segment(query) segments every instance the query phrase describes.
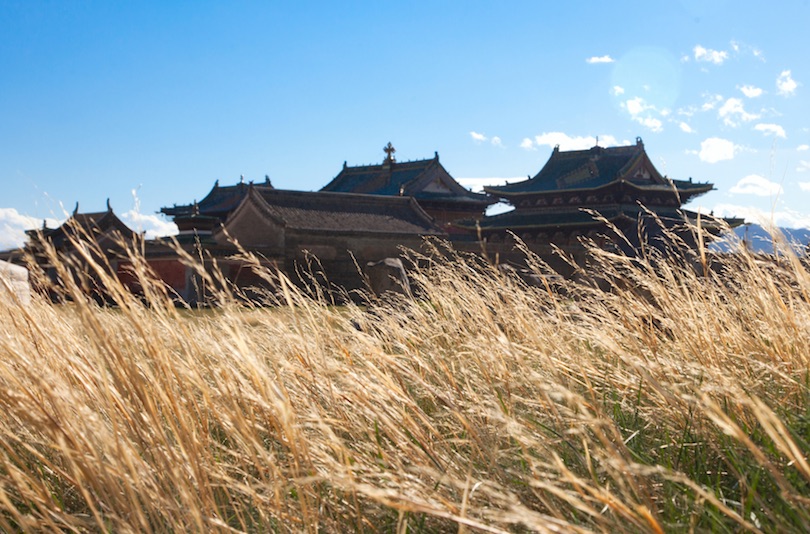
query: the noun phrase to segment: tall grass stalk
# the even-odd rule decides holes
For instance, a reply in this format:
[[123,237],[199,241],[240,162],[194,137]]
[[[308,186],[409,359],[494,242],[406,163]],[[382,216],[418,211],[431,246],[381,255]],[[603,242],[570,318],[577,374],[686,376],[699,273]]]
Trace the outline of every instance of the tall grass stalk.
[[[810,522],[810,372],[808,368],[810,329],[810,276],[804,262],[788,250],[777,260],[763,260],[741,249],[718,264],[701,250],[693,255],[655,253],[635,259],[594,249],[590,265],[570,281],[532,287],[476,256],[456,253],[437,242],[410,257],[415,297],[368,298],[364,305],[333,306],[326,292],[266,270],[260,273],[277,288],[261,306],[247,304],[216,270],[203,268],[200,258],[185,256],[215,293],[216,306],[207,311],[178,309],[171,293],[155,278],[135,245],[127,252],[145,296],[135,298],[111,274],[92,242],[82,242],[80,259],[68,260],[49,250],[59,273],[65,304],[38,299],[24,307],[0,290],[0,530],[149,532],[188,531],[588,532],[595,531],[803,531]],[[86,296],[90,287],[100,287],[116,305],[102,307]],[[528,264],[540,275],[548,268],[526,250]]]

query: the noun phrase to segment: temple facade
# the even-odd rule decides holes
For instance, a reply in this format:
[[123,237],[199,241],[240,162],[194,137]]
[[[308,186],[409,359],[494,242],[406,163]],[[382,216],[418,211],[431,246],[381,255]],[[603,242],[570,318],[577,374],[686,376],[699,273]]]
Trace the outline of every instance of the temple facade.
[[467,219],[479,219],[483,217],[487,207],[497,202],[497,198],[467,190],[454,179],[440,162],[438,152],[434,153],[434,158],[403,162],[398,162],[394,156],[396,150],[390,142],[384,149],[386,156],[382,163],[362,166],[348,166],[344,161],[344,166],[337,176],[320,190],[324,192],[357,193],[384,196],[402,196],[414,198],[419,204],[453,240],[466,238],[471,234],[453,223]]
[[[637,138],[635,145],[612,147],[595,146],[586,150],[562,151],[556,146],[547,162],[536,175],[526,180],[506,185],[484,187],[486,192],[511,204],[515,209],[497,215],[458,223],[462,227],[479,233],[486,248],[505,257],[513,256],[514,235],[563,273],[569,269],[555,257],[554,249],[558,248],[577,259],[586,252],[580,238],[587,237],[603,247],[617,246],[629,254],[642,244],[655,244],[664,240],[664,228],[693,245],[692,230],[687,228],[686,221],[696,223],[698,214],[681,209],[682,204],[715,188],[711,183],[696,183],[691,180],[674,180],[662,175],[650,161],[641,139]],[[743,223],[738,219],[721,220],[704,213],[701,217],[702,228],[717,233],[727,224],[732,227]],[[617,238],[610,225],[620,230],[627,239]]]
[[[35,262],[41,268],[44,280],[35,278],[31,280],[34,289],[47,291],[58,282],[60,275],[52,260],[52,255],[47,252],[47,248],[51,248],[54,254],[80,272],[89,260],[105,265],[111,275],[118,270],[126,244],[131,243],[136,234],[115,214],[108,199],[106,210],[99,212],[79,213],[79,203],[65,222],[55,228],[48,228],[44,222],[42,228],[26,231],[27,241],[22,248],[0,253],[0,259],[21,264],[28,260]],[[81,282],[85,292],[99,299],[103,299],[100,279],[96,276],[91,276],[85,280],[76,280]],[[81,241],[90,241],[95,243],[95,247],[80,247],[76,245]]]
[[[250,252],[270,271],[281,270],[295,281],[303,268],[318,270],[321,282],[348,290],[364,287],[363,265],[401,255],[401,248],[419,249],[427,236],[450,240],[457,250],[486,253],[494,262],[522,262],[525,254],[516,248],[515,235],[563,276],[571,273],[571,266],[554,252],[560,249],[582,266],[588,254],[582,238],[587,238],[606,248],[616,247],[632,255],[640,246],[665,244],[667,234],[676,233],[686,244],[692,244],[698,214],[681,209],[684,203],[713,189],[713,184],[666,178],[653,166],[639,137],[634,145],[566,151],[555,148],[546,164],[534,177],[509,185],[485,187],[485,194],[472,193],[459,184],[439,162],[438,154],[429,159],[397,163],[392,145],[385,146],[386,158],[380,165],[345,166],[320,192],[277,190],[266,176],[262,183],[244,182],[223,186],[218,183],[198,202],[164,207],[160,211],[176,223],[180,234],[172,238],[144,240],[119,219],[108,204],[105,212],[81,214],[77,209],[59,228],[31,230],[25,248],[0,254],[0,259],[22,263],[24,255],[35,260],[53,282],[59,279],[45,248],[48,243],[64,258],[79,266],[84,252],[76,249],[75,237],[84,235],[95,240],[107,266],[134,292],[140,291],[122,244],[137,242],[151,270],[180,301],[205,302],[209,297],[204,276],[189,267],[189,257],[201,260],[206,269],[218,269],[229,281],[244,289],[266,283],[239,254]],[[703,213],[700,226],[710,233],[741,224],[742,219],[718,219]],[[486,208],[500,199],[514,206],[514,210],[486,217]],[[617,240],[614,227],[626,237]]]

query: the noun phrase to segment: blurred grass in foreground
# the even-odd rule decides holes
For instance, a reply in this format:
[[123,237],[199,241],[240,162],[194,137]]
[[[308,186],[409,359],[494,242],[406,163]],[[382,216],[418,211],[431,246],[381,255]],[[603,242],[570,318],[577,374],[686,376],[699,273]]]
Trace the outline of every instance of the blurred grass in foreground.
[[[0,309],[0,525],[3,531],[234,531],[541,532],[634,531],[801,531],[810,529],[809,397],[810,277],[803,261],[788,251],[777,262],[758,259],[741,248],[718,268],[700,250],[691,258],[655,254],[635,259],[596,251],[586,274],[554,287],[530,287],[475,256],[459,255],[435,245],[421,255],[412,252],[416,300],[395,296],[337,308],[315,288],[303,291],[275,272],[263,273],[279,287],[263,308],[243,304],[226,282],[209,273],[218,308],[212,313],[182,312],[136,252],[131,255],[146,297],[133,297],[87,254],[85,260],[117,306],[103,309],[86,297],[70,264],[58,263],[71,304],[56,305],[41,299],[20,307],[6,297]],[[537,273],[545,272],[541,261],[528,257]]]

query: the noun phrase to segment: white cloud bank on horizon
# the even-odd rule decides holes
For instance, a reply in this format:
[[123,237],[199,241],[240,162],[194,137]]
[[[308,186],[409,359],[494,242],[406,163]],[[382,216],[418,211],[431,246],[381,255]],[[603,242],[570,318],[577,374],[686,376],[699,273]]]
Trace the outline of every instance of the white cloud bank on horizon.
[[[41,228],[43,223],[42,219],[20,214],[15,208],[0,208],[0,250],[7,250],[20,247],[26,242],[27,238],[25,231],[34,229]],[[53,228],[59,225],[61,221],[51,218],[46,219],[48,227]]]
[[160,215],[151,215],[143,214],[134,209],[132,209],[120,215],[121,220],[134,231],[138,233],[144,232],[147,239],[153,239],[157,237],[164,237],[178,234],[178,229],[175,223],[166,221]]
[[613,63],[616,61],[609,55],[605,55],[603,56],[594,56],[586,59],[586,63],[591,64],[596,64]]
[[[26,230],[42,228],[43,219],[21,214],[14,208],[0,208],[0,250],[8,250],[23,246],[27,239]],[[172,235],[176,235],[179,231],[174,223],[166,221],[157,215],[144,215],[133,209],[120,215],[121,220],[135,232],[144,232],[147,239]],[[46,221],[49,228],[56,228],[63,222],[49,217]]]
[[743,178],[728,191],[733,194],[756,195],[754,196],[770,197],[782,194],[785,191],[781,185],[756,174],[752,174]]
[[735,154],[740,148],[732,142],[728,140],[716,137],[710,137],[701,142],[701,149],[697,153],[701,161],[709,163],[716,163],[722,161],[734,159]]
[[810,228],[810,214],[803,214],[789,209],[767,212],[755,207],[722,203],[714,206],[713,211],[715,216],[724,217],[743,217],[747,222],[751,222],[766,226],[774,226],[786,228]]
[[700,45],[696,45],[693,49],[694,59],[699,62],[708,62],[717,65],[722,65],[723,62],[728,59],[729,55],[726,51],[719,51],[705,48]]
[[[561,150],[583,150],[591,148],[597,144],[597,137],[589,136],[577,136],[573,137],[561,132],[545,132],[532,138],[524,138],[520,146],[527,150],[533,150],[541,146],[547,146],[553,148],[558,145]],[[603,147],[616,146],[620,144],[614,136],[610,135],[600,135],[598,138],[598,144]],[[628,140],[622,144],[629,144]]]
[[778,94],[784,96],[791,96],[795,94],[798,84],[791,76],[791,70],[783,70],[780,74],[776,81],[776,85],[778,90]]

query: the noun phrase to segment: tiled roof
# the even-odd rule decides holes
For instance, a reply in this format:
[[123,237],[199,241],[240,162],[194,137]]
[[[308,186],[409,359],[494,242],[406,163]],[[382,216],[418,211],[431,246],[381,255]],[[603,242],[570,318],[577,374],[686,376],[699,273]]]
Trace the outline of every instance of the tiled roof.
[[289,229],[341,233],[353,232],[434,235],[444,235],[443,231],[435,226],[432,220],[412,198],[325,192],[311,192],[253,188],[246,202],[251,201],[258,201],[259,205],[266,213]]
[[[672,181],[662,176],[649,161],[642,142],[639,138],[635,145],[605,148],[596,145],[590,149],[563,152],[555,148],[549,160],[535,176],[527,180],[506,185],[485,187],[486,191],[492,194],[508,197],[514,195],[552,192],[564,190],[588,190],[603,187],[620,180],[628,181],[641,188],[671,190],[673,183],[682,195],[689,196],[706,192],[713,188],[712,184],[706,183],[702,184],[681,180]],[[644,178],[636,177],[635,172],[642,167],[646,173]]]
[[[41,230],[43,237],[49,240],[58,248],[65,244],[75,232],[74,225],[91,236],[117,231],[124,238],[131,238],[135,234],[127,225],[116,216],[109,206],[107,211],[101,212],[80,213],[74,212],[71,217],[58,227],[54,229],[45,229]],[[36,234],[40,230],[30,230],[28,234]]]
[[[598,216],[613,221],[623,217],[637,219],[648,214],[641,206],[628,204],[601,207],[592,211],[599,215],[577,208],[564,209],[555,211],[546,209],[520,210],[514,210],[485,218],[477,222],[477,227],[483,230],[507,230],[518,231],[525,228],[530,228],[538,230],[570,226],[586,226],[599,224],[594,218]],[[663,220],[683,220],[685,216],[692,224],[696,221],[698,214],[693,212],[672,208],[656,208],[655,215]],[[711,215],[701,214],[703,226],[720,226],[722,220],[732,228],[742,223],[742,219],[721,219]],[[476,221],[465,221],[457,224],[462,227],[472,229],[476,228]]]
[[[328,184],[320,190],[324,191],[394,196],[412,196],[417,199],[434,200],[444,200],[479,203],[483,205],[495,203],[496,199],[490,199],[485,195],[471,192],[459,184],[442,166],[436,153],[434,158],[430,159],[402,162],[388,161],[378,165],[356,166],[344,166],[340,173]],[[444,192],[425,190],[437,178],[448,190]]]
[[[220,186],[218,180],[209,193],[200,201],[192,204],[168,206],[161,208],[160,212],[170,216],[186,216],[194,214],[219,217],[223,219],[234,209],[238,206],[247,193],[250,184],[243,181],[231,186]],[[254,187],[266,189],[273,188],[268,178],[259,184],[253,184]]]

